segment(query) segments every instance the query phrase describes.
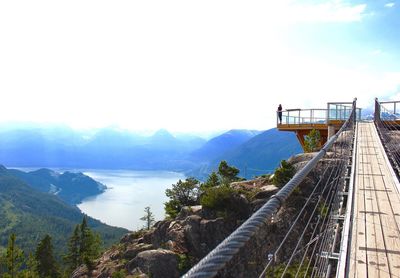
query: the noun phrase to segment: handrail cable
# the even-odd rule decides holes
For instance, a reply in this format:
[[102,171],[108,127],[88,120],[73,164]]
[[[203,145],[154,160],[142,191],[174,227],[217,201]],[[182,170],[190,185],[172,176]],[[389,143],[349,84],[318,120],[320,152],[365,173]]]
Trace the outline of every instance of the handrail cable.
[[[309,217],[309,221],[310,223],[322,199],[322,196],[327,188],[329,188],[329,193],[324,204],[328,209],[332,213],[340,214],[340,208],[339,203],[340,199],[336,193],[341,188],[337,185],[340,185],[342,181],[340,178],[346,164],[344,159],[340,159],[344,153],[346,143],[350,143],[354,141],[354,134],[353,137],[349,136],[346,137],[347,142],[342,142],[340,148],[340,154],[336,155],[335,159],[331,159],[334,165],[324,166],[326,167],[324,171],[320,176],[318,183],[314,188],[314,191],[318,187],[319,183],[325,175],[328,169],[331,169],[329,177],[327,179],[327,186],[324,187],[324,191],[320,194],[318,202],[315,205],[313,213]],[[310,238],[310,242],[306,244],[305,248],[306,250],[303,255],[300,263],[297,267],[296,278],[298,276],[303,267],[310,245],[309,243],[316,240],[321,241],[321,237],[324,243],[321,243],[320,249],[323,250],[327,249],[327,244],[329,244],[331,252],[332,252],[335,246],[335,239],[338,233],[336,229],[332,228],[339,226],[337,224],[332,222],[330,217],[329,217],[331,229],[329,229],[329,233],[327,233],[326,225],[328,218],[328,213],[326,213],[323,220],[323,224],[319,225],[321,219],[319,216]],[[293,259],[304,247],[297,250],[309,225],[309,222],[304,229],[302,234],[297,242],[297,245],[289,260],[280,261],[280,263],[286,266],[283,273],[279,273],[282,277],[287,271],[292,262]],[[319,267],[319,273],[326,272],[331,270],[330,264],[325,258],[323,267]],[[265,275],[267,268],[271,266],[272,260],[270,260],[267,266],[259,277],[263,277]],[[273,257],[274,259],[283,245],[283,241],[275,252]],[[310,199],[308,199],[295,221],[300,217],[302,212]],[[284,242],[295,225],[292,225],[285,237]],[[321,233],[316,237],[314,236],[319,226]],[[337,154],[336,148],[337,147],[335,143],[333,154]],[[310,265],[308,262],[305,274],[307,274]],[[330,237],[334,236],[332,241],[327,241],[327,237]],[[313,259],[315,247],[313,249],[312,256],[308,259]],[[335,191],[331,189],[335,187]],[[334,172],[333,178],[331,177]]]
[[356,98],[353,102],[353,109],[350,116],[342,126],[338,132],[329,139],[315,157],[310,160],[284,187],[279,190],[277,194],[273,196],[257,211],[229,236],[197,264],[182,277],[214,277],[220,269],[224,267],[226,263],[232,259],[232,258],[257,231],[260,227],[270,219],[274,213],[278,210],[293,191],[314,168],[322,157],[323,157],[334,144],[341,133],[351,125],[355,119],[354,114],[355,116]]
[[[302,215],[308,205],[314,196],[316,191],[319,187],[322,181],[321,177],[318,182],[315,186],[313,190],[310,194],[302,208],[283,239],[278,247],[273,254],[274,258],[281,249],[285,243],[287,239]],[[262,277],[273,262],[273,260],[270,260],[266,267],[265,267],[263,272],[261,273],[259,277]],[[322,198],[321,194],[322,195],[328,187],[324,187],[323,192],[318,194],[318,200],[315,206],[316,207],[317,207]],[[320,176],[324,176],[327,172],[330,167],[326,167],[322,175]],[[329,179],[333,173],[331,170],[330,174]],[[312,218],[313,214],[310,216],[310,220]],[[315,208],[314,211],[316,210]]]
[[[399,119],[399,116],[393,113],[380,104],[386,102],[379,102],[377,98],[375,108],[375,116],[374,121],[380,138],[388,156],[398,178],[400,181],[400,150],[397,141],[393,140],[393,136],[397,135],[393,130],[400,130],[400,124],[395,124],[392,118]],[[381,116],[384,112],[386,116],[382,120]]]
[[[329,168],[331,170],[327,182],[327,186],[324,187],[323,192],[319,193],[318,201],[315,204],[314,209],[305,228],[304,229],[302,234],[298,240],[295,250],[293,250],[292,255],[289,260],[281,261],[281,263],[286,265],[284,272],[281,273],[281,277],[286,273],[295,255],[297,255],[304,247],[297,250],[311,221],[314,217],[316,210],[321,202],[326,189],[329,189],[329,193],[326,198],[325,205],[331,211],[335,211],[338,206],[337,204],[332,210],[332,203],[338,204],[337,200],[338,198],[336,194],[340,180],[341,170],[342,172],[345,165],[345,159],[339,159],[331,159],[329,164],[335,164],[333,165],[328,165],[320,176],[318,183],[315,186],[312,192],[303,206],[296,219],[285,236],[281,243],[272,256],[273,259],[271,259],[259,277],[263,277],[266,273],[267,269],[271,266],[273,260],[282,247],[304,210],[315,193],[315,192]],[[306,250],[302,258],[301,262],[297,268],[296,277],[297,277],[302,267],[310,245],[309,243],[320,239],[326,233],[326,229],[321,229],[322,231],[316,239],[314,236],[317,229],[318,229],[321,218],[319,217],[309,241],[306,245]],[[322,227],[324,227],[327,219],[328,214],[325,214]],[[343,145],[339,148],[343,153]],[[336,145],[333,146],[336,150]],[[333,187],[337,190],[332,190]],[[308,264],[307,269],[308,271],[309,266]],[[331,177],[334,172],[333,178]],[[336,151],[333,152],[335,155]],[[339,158],[342,156],[338,155]]]
[[[282,247],[288,236],[291,231],[309,202],[310,199],[313,195],[323,177],[326,173],[329,168],[336,169],[333,180],[327,184],[331,184],[329,194],[325,203],[325,205],[330,208],[328,209],[332,212],[338,211],[340,209],[339,202],[339,198],[336,193],[339,188],[338,186],[341,181],[340,177],[345,165],[345,160],[343,159],[334,159],[335,165],[333,166],[326,166],[326,167],[318,182],[310,196],[307,200],[299,214],[282,241],[280,245],[276,250],[272,258],[275,258],[277,254]],[[309,219],[309,223],[305,227],[302,235],[297,242],[297,246],[293,252],[289,262],[283,260],[281,263],[286,265],[284,272],[280,274],[284,276],[289,267],[294,256],[299,253],[297,249],[304,236],[306,230],[311,220],[314,216],[316,209],[322,199],[321,197],[325,191],[329,187],[325,187],[323,192],[321,193],[318,201],[315,205],[314,210],[312,214]],[[297,277],[300,271],[303,266],[305,258],[308,252],[310,245],[308,242],[306,245],[306,250],[302,258],[301,262],[297,268],[296,277]],[[320,218],[319,218],[311,236],[311,241],[315,240],[314,237],[316,230],[319,226]],[[273,260],[270,260],[268,264],[263,271],[259,277],[263,277],[270,266]],[[327,234],[325,229],[324,231],[321,227],[322,232],[316,239],[324,238],[324,243],[327,238],[322,235]],[[321,271],[325,271],[328,267],[328,260],[325,260],[325,264]],[[340,148],[341,153],[337,156],[340,158],[343,154],[344,148],[342,145]],[[322,227],[326,226],[325,224],[327,219],[327,215],[326,213],[323,223]],[[331,234],[336,236],[337,232],[335,228]],[[331,178],[333,172],[332,170],[328,178],[328,182]],[[322,244],[321,249],[326,249],[326,244]],[[354,141],[354,137],[349,139],[349,141]],[[330,243],[333,249],[335,244]],[[306,274],[308,271],[309,266],[308,264]],[[331,190],[335,186],[335,191]],[[337,145],[334,145],[335,150]],[[331,206],[333,202],[335,205]],[[335,155],[336,151],[333,152]],[[332,225],[331,226],[337,225],[336,224]]]
[[[341,215],[341,197],[337,193],[339,189],[343,189],[345,183],[342,183],[343,175],[341,174],[336,177],[336,181],[334,197],[332,201],[332,207],[331,212],[328,219],[329,221],[326,226],[330,227],[328,233],[326,233],[322,240],[319,250],[320,257],[315,261],[314,266],[318,265],[316,276],[318,277],[322,275],[329,276],[331,269],[329,257],[335,249],[336,242],[338,235],[338,221],[333,218],[333,212],[337,215]],[[344,148],[341,148],[341,156],[346,155],[342,152],[344,152]],[[346,167],[345,163],[341,163],[341,168]],[[322,252],[326,252],[326,256],[321,256]],[[344,160],[341,161],[344,162]]]

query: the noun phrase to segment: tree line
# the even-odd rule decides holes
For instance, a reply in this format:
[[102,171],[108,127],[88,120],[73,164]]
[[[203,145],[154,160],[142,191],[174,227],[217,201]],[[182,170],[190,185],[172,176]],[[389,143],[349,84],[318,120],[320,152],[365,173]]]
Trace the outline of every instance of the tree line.
[[81,224],[77,224],[73,232],[68,241],[68,251],[63,257],[63,266],[60,265],[55,258],[51,235],[45,235],[41,240],[37,246],[35,252],[25,256],[24,252],[16,245],[16,236],[14,233],[10,235],[5,253],[0,256],[0,277],[9,278],[57,278],[70,277],[73,271],[80,265],[85,264],[89,269],[93,268],[94,260],[100,255],[101,245],[101,241],[100,236],[92,231],[88,226],[86,216],[84,216]]
[[[218,167],[218,170],[211,173],[205,182],[201,182],[193,177],[190,177],[184,180],[180,180],[175,184],[173,184],[171,189],[166,189],[166,196],[170,199],[163,205],[168,218],[175,218],[184,206],[191,206],[202,205],[202,207],[211,209],[218,212],[222,217],[237,212],[238,208],[235,203],[235,199],[238,195],[243,194],[250,198],[249,194],[254,194],[230,186],[232,182],[242,181],[246,179],[238,176],[240,171],[236,167],[228,165],[227,161],[221,161]],[[280,166],[276,169],[271,182],[280,188],[291,179],[295,173],[295,169],[288,161],[283,160]]]

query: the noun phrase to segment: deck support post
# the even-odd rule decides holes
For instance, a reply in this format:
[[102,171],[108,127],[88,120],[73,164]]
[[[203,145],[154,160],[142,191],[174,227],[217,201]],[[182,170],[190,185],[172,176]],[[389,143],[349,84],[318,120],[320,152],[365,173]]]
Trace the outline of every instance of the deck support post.
[[333,136],[334,136],[336,132],[335,131],[335,126],[331,125],[328,125],[328,140]]

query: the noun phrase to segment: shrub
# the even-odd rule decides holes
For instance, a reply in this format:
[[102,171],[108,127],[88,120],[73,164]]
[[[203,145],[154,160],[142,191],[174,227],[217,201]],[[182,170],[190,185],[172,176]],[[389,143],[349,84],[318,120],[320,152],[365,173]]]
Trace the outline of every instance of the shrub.
[[225,185],[222,185],[218,187],[210,188],[202,195],[200,202],[204,209],[209,209],[213,211],[217,217],[237,219],[245,219],[249,216],[250,210],[248,203],[244,198],[240,196],[239,191],[230,187]]
[[180,275],[184,275],[192,266],[191,260],[189,256],[186,254],[179,254],[178,257],[178,268]]
[[126,270],[122,269],[123,270],[120,270],[116,272],[115,271],[112,275],[112,278],[123,278],[127,276],[127,274]]
[[292,263],[288,268],[285,274],[286,275],[282,275],[286,267],[286,264],[284,263],[274,266],[270,267],[267,272],[265,277],[282,277],[286,278],[303,277],[310,277],[312,268],[308,268],[309,260],[305,259],[301,266],[299,262],[295,263]]
[[172,219],[176,217],[180,211],[181,207],[182,207],[180,203],[176,200],[171,200],[165,203],[164,204],[165,213],[167,214],[168,218],[170,218]]
[[314,152],[318,150],[320,148],[321,144],[321,136],[319,131],[315,129],[312,129],[307,136],[305,136],[304,144],[305,152]]
[[173,184],[171,189],[166,189],[166,195],[170,200],[165,203],[165,211],[168,216],[172,218],[176,217],[176,216],[180,211],[182,207],[187,206],[197,205],[199,197],[200,191],[200,185],[199,181],[194,178],[188,178],[184,181],[180,180],[175,184]]
[[272,181],[276,186],[281,187],[285,185],[294,175],[296,171],[294,167],[291,164],[284,160],[282,160],[281,163],[280,167],[275,170],[274,176]]
[[222,186],[216,187],[208,188],[202,196],[200,202],[200,203],[203,207],[219,211],[227,209],[227,206],[229,206],[230,200],[235,192],[234,189],[230,188],[229,186],[223,185]]

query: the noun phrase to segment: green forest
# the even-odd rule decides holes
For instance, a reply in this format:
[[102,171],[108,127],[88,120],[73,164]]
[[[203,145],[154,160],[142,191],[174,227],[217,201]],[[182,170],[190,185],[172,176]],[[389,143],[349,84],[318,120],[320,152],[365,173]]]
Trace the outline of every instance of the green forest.
[[[34,252],[39,241],[47,235],[51,237],[55,256],[58,261],[67,250],[67,243],[66,239],[72,234],[77,224],[81,223],[84,216],[77,207],[67,204],[56,196],[38,191],[10,173],[6,168],[0,167],[0,251],[4,251],[8,243],[10,234],[16,234],[16,244],[27,254]],[[87,216],[87,225],[97,234],[99,234],[102,240],[102,248],[108,247],[119,240],[123,234],[128,232],[126,229],[109,226],[94,219]]]

